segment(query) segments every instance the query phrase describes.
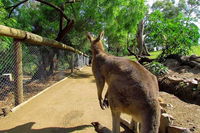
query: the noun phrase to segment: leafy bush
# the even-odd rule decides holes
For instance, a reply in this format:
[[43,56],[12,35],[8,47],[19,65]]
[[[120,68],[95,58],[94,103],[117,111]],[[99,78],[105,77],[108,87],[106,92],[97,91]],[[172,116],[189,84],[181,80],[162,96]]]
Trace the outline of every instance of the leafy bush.
[[193,46],[197,46],[200,35],[198,26],[189,18],[184,16],[183,14],[179,14],[177,17],[171,18],[165,18],[165,14],[162,12],[158,10],[156,10],[149,16],[149,20],[148,24],[146,28],[147,36],[145,42],[151,44],[151,46],[157,47],[159,46],[163,48],[162,52],[160,56],[161,58],[167,56],[171,54],[186,55],[188,55]]
[[168,73],[168,68],[162,64],[158,62],[152,62],[150,63],[145,65],[146,68],[155,75],[157,76],[161,76]]

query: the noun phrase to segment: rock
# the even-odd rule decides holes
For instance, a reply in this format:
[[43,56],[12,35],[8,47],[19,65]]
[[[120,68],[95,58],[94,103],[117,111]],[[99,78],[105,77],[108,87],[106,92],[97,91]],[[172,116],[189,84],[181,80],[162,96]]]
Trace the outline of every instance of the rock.
[[200,90],[200,83],[199,81],[197,88],[197,90]]
[[[159,128],[160,133],[167,133],[167,130],[168,126],[172,125],[173,123],[174,118],[170,115],[166,113],[162,113],[161,115],[160,126],[160,130]],[[171,133],[170,131],[169,133]]]
[[200,63],[200,56],[192,55],[189,57],[190,62],[191,61],[195,61],[199,63]]
[[189,58],[191,57],[186,56],[182,56],[179,58],[183,61],[181,62],[185,62],[189,61]]
[[190,65],[191,67],[195,67],[195,66],[199,68],[200,68],[200,63],[195,61],[190,61]]
[[168,126],[167,131],[169,133],[191,133],[191,131],[187,128],[180,127],[176,126]]
[[1,110],[2,108],[2,112],[3,116],[7,116],[11,111],[9,107],[2,107]]
[[170,68],[173,68],[180,65],[180,63],[175,59],[167,59],[164,63],[164,65]]
[[182,81],[185,82],[193,84],[198,85],[198,81],[196,79],[192,79],[188,78],[190,79],[186,79]]

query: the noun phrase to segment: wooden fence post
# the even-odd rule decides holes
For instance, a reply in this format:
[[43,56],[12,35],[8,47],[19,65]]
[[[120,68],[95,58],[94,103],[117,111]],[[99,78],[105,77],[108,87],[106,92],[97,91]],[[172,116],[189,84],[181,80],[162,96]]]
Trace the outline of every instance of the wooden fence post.
[[14,71],[14,86],[15,100],[15,104],[16,106],[23,102],[23,78],[22,63],[22,47],[20,41],[21,40],[14,39],[13,48],[14,46],[14,55],[15,59],[14,62],[15,60],[14,64],[15,62]]
[[71,58],[71,73],[75,72],[74,71],[74,53],[72,53]]

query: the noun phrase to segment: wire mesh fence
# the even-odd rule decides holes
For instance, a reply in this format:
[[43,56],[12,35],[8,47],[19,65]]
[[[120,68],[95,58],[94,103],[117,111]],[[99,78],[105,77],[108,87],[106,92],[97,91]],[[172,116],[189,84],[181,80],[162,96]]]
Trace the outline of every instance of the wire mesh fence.
[[9,49],[4,50],[0,50],[0,105],[0,109],[6,107],[13,108],[16,104],[16,100],[18,97],[16,93],[19,93],[16,89],[17,84],[16,80],[22,76],[22,81],[23,89],[21,93],[23,93],[23,101],[24,101],[35,95],[56,82],[66,77],[72,73],[72,72],[77,70],[86,65],[89,65],[89,57],[83,56],[85,55],[75,53],[65,50],[44,46],[38,46],[22,43],[22,74],[19,76],[20,71],[16,71],[19,61],[16,59],[19,53],[16,52],[15,43],[8,48]]
[[4,50],[0,50],[0,107],[8,106],[12,107],[14,102],[13,88],[14,84],[14,80],[13,78],[15,62],[14,60],[15,60],[13,51],[13,47],[11,47],[9,48]]

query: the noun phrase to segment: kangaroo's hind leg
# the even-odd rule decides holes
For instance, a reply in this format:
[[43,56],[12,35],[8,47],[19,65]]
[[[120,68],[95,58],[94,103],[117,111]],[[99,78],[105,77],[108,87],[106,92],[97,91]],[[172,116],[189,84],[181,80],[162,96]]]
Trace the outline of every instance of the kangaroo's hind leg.
[[122,113],[112,110],[111,109],[112,117],[112,133],[120,133],[120,114]]
[[140,123],[135,121],[132,119],[131,118],[130,129],[134,131],[134,133],[140,133]]

